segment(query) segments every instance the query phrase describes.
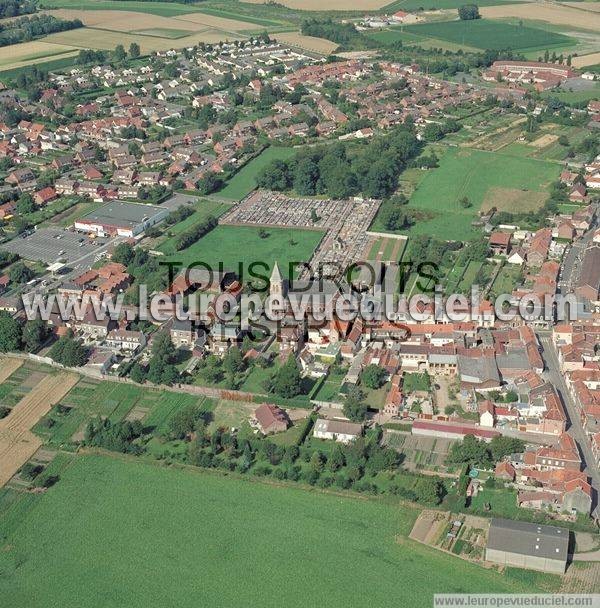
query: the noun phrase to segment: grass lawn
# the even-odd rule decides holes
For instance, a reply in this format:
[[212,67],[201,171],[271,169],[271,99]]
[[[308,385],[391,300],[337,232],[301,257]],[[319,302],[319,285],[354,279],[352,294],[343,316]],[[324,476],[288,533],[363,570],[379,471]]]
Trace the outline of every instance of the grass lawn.
[[184,220],[167,228],[165,232],[167,237],[156,249],[167,255],[175,254],[175,241],[177,236],[186,230],[199,223],[205,220],[210,216],[218,217],[224,213],[230,208],[230,204],[204,199],[194,205],[195,212]]
[[403,386],[404,392],[408,393],[416,391],[429,391],[431,386],[431,380],[428,374],[425,372],[423,373],[406,373],[403,377]]
[[[247,270],[249,265],[254,262],[264,262],[270,270],[277,260],[283,275],[289,275],[289,262],[308,262],[321,239],[323,233],[319,231],[278,228],[265,228],[268,235],[265,239],[259,236],[260,229],[255,227],[220,225],[190,247],[184,250],[170,254],[167,259],[180,262],[185,266],[195,262],[205,262],[216,270],[221,262],[224,269],[238,270]],[[264,268],[258,267],[255,272],[265,274]]]
[[[43,496],[24,495],[29,504],[15,503],[6,510],[20,509],[19,519],[13,519],[0,554],[0,589],[5,605],[33,608],[53,606],[126,606],[130,607],[211,605],[215,607],[248,606],[398,606],[429,607],[435,592],[534,592],[534,587],[406,540],[418,512],[378,500],[348,498],[284,486],[274,486],[217,475],[159,467],[132,460],[95,456],[76,457],[61,475],[60,481]],[[322,576],[325,571],[335,573],[335,585]]]
[[506,294],[510,294],[514,290],[522,275],[522,269],[517,265],[505,264],[498,274],[492,285],[491,290],[495,295]]
[[500,50],[508,48],[521,50],[525,49],[550,48],[560,45],[576,44],[576,40],[561,34],[527,26],[521,26],[488,19],[465,21],[458,20],[454,21],[435,22],[405,26],[405,31],[416,35],[440,39],[455,43],[483,49]]
[[268,147],[258,156],[254,158],[232,177],[224,188],[217,195],[221,197],[232,200],[240,200],[257,187],[256,179],[257,173],[272,161],[278,159],[285,160],[293,156],[296,152],[292,148],[276,147]]
[[596,100],[600,99],[600,84],[596,84],[595,86],[586,90],[572,90],[574,91],[560,89],[544,92],[542,96],[546,98],[556,98],[565,103],[573,103],[588,102],[591,100]]
[[[549,186],[553,180],[557,179],[560,167],[553,163],[536,159],[520,158],[495,152],[461,148],[453,148],[445,151],[441,157],[439,168],[426,172],[409,202],[408,208],[423,216],[407,231],[401,231],[410,234],[426,234],[445,240],[470,240],[479,233],[470,226],[482,206],[506,206],[507,198],[511,203],[511,210],[519,211],[534,198],[539,206],[544,202]],[[464,208],[460,202],[465,196],[470,200],[472,207]]]

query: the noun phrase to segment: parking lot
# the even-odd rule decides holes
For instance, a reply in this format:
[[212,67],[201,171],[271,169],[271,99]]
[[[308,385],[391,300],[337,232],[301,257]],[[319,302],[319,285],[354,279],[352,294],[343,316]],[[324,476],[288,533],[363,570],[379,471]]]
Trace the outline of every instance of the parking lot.
[[91,241],[82,233],[68,231],[60,228],[42,228],[24,238],[18,237],[7,243],[0,246],[0,248],[17,254],[26,260],[39,261],[47,265],[60,261],[66,263],[68,267],[74,270],[90,268],[96,257],[105,249],[105,245],[109,243],[110,239],[104,238]]

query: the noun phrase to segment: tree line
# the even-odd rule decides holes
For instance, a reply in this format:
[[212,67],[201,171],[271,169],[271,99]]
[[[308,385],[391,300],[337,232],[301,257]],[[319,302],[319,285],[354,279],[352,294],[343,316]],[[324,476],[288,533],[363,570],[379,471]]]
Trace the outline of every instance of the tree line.
[[78,19],[68,20],[58,19],[52,16],[41,14],[17,19],[4,25],[0,25],[0,46],[7,46],[32,40],[49,34],[83,27],[83,23]]

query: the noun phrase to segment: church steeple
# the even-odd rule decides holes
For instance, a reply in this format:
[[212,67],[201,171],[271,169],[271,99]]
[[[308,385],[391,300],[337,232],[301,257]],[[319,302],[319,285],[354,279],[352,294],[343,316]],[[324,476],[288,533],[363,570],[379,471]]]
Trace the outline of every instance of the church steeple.
[[279,267],[277,262],[275,262],[274,266],[270,280],[270,296],[283,296],[283,281]]

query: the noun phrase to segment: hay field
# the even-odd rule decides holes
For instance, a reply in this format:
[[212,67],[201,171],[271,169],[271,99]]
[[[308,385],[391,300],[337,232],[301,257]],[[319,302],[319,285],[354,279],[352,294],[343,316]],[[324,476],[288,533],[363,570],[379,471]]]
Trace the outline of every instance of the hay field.
[[126,11],[58,9],[44,12],[58,18],[71,20],[80,19],[86,27],[125,32],[130,32],[135,30],[158,29],[186,29],[192,31],[197,31],[208,28],[191,23],[189,26],[174,22],[172,18],[138,12]]
[[[278,3],[290,8],[300,10],[314,11],[335,10],[342,10],[346,11],[353,10],[357,11],[378,9],[390,4],[390,0],[294,0],[278,0]],[[249,3],[256,4],[267,4],[266,0],[243,0]]]
[[0,361],[0,384],[9,378],[12,373],[18,369],[23,364],[23,360],[14,358],[7,357],[3,357]]
[[112,10],[93,10],[59,9],[44,12],[63,19],[80,19],[87,27],[127,32],[131,32],[139,30],[182,29],[194,32],[204,31],[210,29],[221,29],[227,32],[247,31],[257,28],[256,24],[241,20],[235,20],[198,13],[192,13],[168,17],[134,11]]
[[42,443],[40,439],[31,432],[31,428],[56,404],[64,397],[79,380],[78,375],[66,373],[61,373],[54,375],[45,376],[39,382],[11,411],[8,416],[0,421],[0,487],[4,486],[38,449]]
[[304,35],[298,32],[277,33],[274,36],[278,41],[310,51],[325,55],[328,55],[334,52],[339,46],[335,43],[325,39]]
[[580,10],[596,12],[600,12],[600,2],[583,2],[566,2],[560,3]]
[[117,45],[122,43],[126,49],[133,42],[140,45],[142,53],[192,46],[201,42],[214,43],[224,40],[234,40],[244,38],[244,36],[236,33],[226,33],[220,30],[210,29],[196,33],[180,38],[175,41],[171,38],[165,38],[90,28],[82,28],[75,30],[53,34],[44,39],[49,44],[69,45],[72,47],[111,50]]
[[572,57],[572,63],[573,67],[578,68],[594,65],[600,63],[600,52],[597,52],[586,55],[582,55],[577,57]]
[[480,7],[480,12],[484,18],[498,18],[515,17],[525,19],[544,21],[554,24],[596,31],[600,31],[600,13],[577,9],[562,5],[554,5],[543,3],[530,3],[528,4],[514,4],[484,7]]
[[59,55],[64,57],[74,55],[79,50],[73,46],[62,44],[50,44],[45,41],[34,41],[2,47],[0,47],[0,67],[7,69],[15,68],[25,64],[35,63],[46,59],[50,57],[55,57]]
[[251,22],[226,18],[200,13],[191,13],[171,18],[181,26],[179,22],[184,21],[206,27],[221,29],[225,31],[244,31],[262,29],[256,24]]
[[516,209],[520,212],[525,212],[536,211],[541,208],[548,196],[545,192],[526,191],[515,188],[491,187],[486,194],[481,207],[482,211],[487,212],[494,208],[500,211],[514,212]]

